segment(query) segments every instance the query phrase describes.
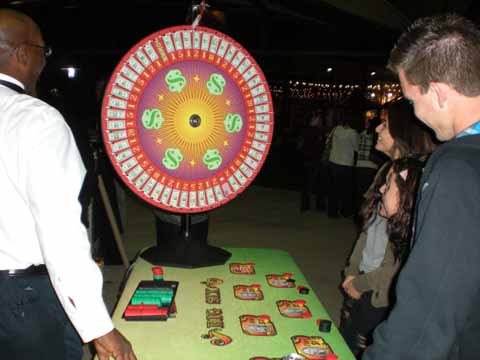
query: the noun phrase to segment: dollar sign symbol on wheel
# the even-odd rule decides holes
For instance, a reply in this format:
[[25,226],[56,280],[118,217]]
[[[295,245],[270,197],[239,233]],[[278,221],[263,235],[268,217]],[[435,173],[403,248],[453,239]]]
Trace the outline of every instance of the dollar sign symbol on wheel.
[[143,112],[142,117],[142,122],[143,126],[147,129],[160,129],[162,126],[164,121],[163,116],[160,110],[155,108],[153,109],[147,109]]
[[207,88],[210,94],[215,95],[221,95],[223,92],[226,82],[224,78],[221,74],[215,73],[213,73],[210,77],[206,84],[207,84]]
[[203,161],[209,170],[214,170],[218,169],[222,162],[222,157],[221,157],[218,149],[208,149],[204,155],[203,157]]
[[225,128],[228,133],[238,132],[242,129],[243,125],[243,121],[240,115],[238,114],[234,114],[228,113],[225,118],[224,123]]
[[165,152],[165,156],[162,160],[163,165],[168,169],[170,170],[174,170],[178,168],[183,160],[183,156],[181,152],[178,148],[167,148]]
[[170,92],[176,92],[180,93],[186,85],[186,79],[183,75],[181,71],[177,69],[173,69],[175,70],[170,70],[165,77],[165,82],[167,83]]

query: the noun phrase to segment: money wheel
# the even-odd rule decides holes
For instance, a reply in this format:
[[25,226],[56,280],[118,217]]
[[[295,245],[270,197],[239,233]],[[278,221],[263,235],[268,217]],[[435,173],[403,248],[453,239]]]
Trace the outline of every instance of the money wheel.
[[236,42],[226,35],[205,27],[180,26],[164,29],[145,38],[132,47],[116,67],[107,86],[102,107],[102,132],[107,152],[115,170],[124,182],[136,195],[157,208],[175,213],[192,214],[214,209],[232,200],[250,184],[258,173],[266,158],[271,142],[273,130],[273,107],[269,88],[262,71],[251,55]]

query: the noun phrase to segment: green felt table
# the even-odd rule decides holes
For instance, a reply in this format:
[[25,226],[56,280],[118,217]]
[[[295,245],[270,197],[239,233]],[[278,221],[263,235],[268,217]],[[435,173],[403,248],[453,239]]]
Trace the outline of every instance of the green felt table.
[[[256,357],[260,358],[275,359],[296,352],[291,336],[323,337],[340,360],[354,360],[353,356],[333,323],[330,333],[320,332],[316,320],[330,318],[291,256],[286,251],[267,249],[239,248],[226,248],[233,256],[223,265],[192,269],[164,267],[164,280],[179,281],[179,286],[176,296],[177,316],[166,321],[127,321],[122,318],[123,313],[140,281],[153,279],[151,264],[140,258],[135,263],[113,314],[114,325],[131,341],[139,360],[180,359],[213,360],[248,360]],[[269,315],[278,333],[273,336],[253,336],[244,334],[240,322],[240,316],[247,315]],[[214,329],[207,327],[207,309],[221,309],[223,320],[223,328],[215,327],[216,331],[231,338],[231,344],[220,346],[212,345],[211,340],[202,336]],[[312,315],[310,318],[288,318],[281,315],[277,306],[278,300],[304,300]],[[240,300],[234,296],[233,285],[250,285],[260,284],[264,300]],[[267,283],[266,274],[291,273],[296,285],[292,288],[273,288]],[[206,300],[206,282],[210,277],[224,281],[217,286],[221,304],[209,304]],[[230,270],[230,263],[254,263],[255,275],[234,274]],[[307,294],[300,294],[297,290],[297,286],[307,286],[311,291]]]

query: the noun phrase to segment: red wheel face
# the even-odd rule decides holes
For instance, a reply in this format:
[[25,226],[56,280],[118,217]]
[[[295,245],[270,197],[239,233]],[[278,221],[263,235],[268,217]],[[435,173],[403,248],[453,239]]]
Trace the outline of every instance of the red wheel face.
[[255,60],[241,46],[226,35],[204,27],[179,26],[162,30],[149,36],[138,43],[124,56],[116,68],[107,87],[102,108],[102,131],[108,154],[116,171],[133,192],[152,205],[173,212],[195,213],[215,208],[231,200],[246,188],[256,176],[264,162],[270,146],[273,130],[273,106],[268,85],[262,72]]

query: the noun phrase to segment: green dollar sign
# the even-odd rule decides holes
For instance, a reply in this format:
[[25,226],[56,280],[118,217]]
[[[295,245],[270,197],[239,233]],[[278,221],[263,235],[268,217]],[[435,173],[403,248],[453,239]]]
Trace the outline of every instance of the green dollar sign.
[[142,122],[143,126],[147,129],[159,129],[162,127],[164,120],[163,116],[160,110],[155,108],[153,109],[147,109],[143,112],[142,117]]
[[224,120],[224,124],[225,128],[228,133],[239,132],[240,132],[243,126],[243,121],[240,115],[238,114],[234,114],[228,113],[225,118]]
[[178,168],[183,160],[183,156],[181,152],[178,148],[167,148],[165,152],[165,154],[162,160],[163,165],[168,169],[170,170],[174,170]]
[[213,95],[221,95],[223,92],[226,82],[224,78],[221,74],[215,73],[213,73],[210,77],[206,84],[208,89],[209,93]]
[[215,170],[219,168],[222,162],[222,158],[218,149],[208,149],[204,155],[203,158],[203,162],[207,167],[210,170]]
[[186,85],[186,79],[183,75],[181,71],[177,69],[173,69],[175,70],[170,70],[165,77],[165,82],[167,83],[170,92],[176,92],[180,93]]

